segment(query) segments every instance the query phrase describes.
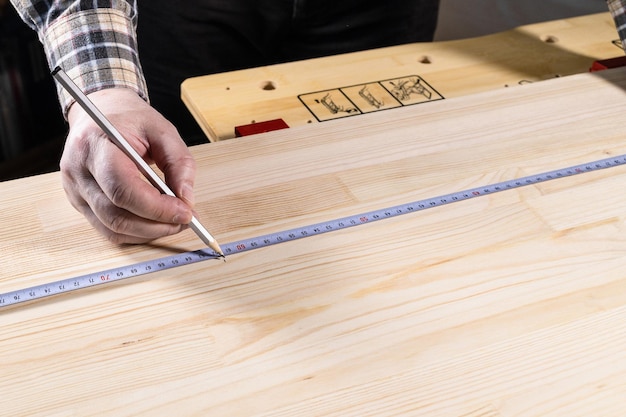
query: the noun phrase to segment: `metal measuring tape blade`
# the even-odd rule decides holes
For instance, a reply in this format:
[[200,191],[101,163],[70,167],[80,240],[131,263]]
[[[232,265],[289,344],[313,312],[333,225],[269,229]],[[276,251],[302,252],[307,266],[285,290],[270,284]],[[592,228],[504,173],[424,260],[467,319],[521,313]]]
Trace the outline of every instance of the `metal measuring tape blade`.
[[[308,237],[419,211],[469,199],[556,179],[618,166],[626,164],[626,154],[538,174],[478,187],[386,208],[292,229],[226,244],[221,246],[225,255],[230,255]],[[191,264],[210,259],[219,258],[216,253],[207,249],[184,253],[106,270],[0,294],[0,308],[59,294],[113,282],[146,274]]]

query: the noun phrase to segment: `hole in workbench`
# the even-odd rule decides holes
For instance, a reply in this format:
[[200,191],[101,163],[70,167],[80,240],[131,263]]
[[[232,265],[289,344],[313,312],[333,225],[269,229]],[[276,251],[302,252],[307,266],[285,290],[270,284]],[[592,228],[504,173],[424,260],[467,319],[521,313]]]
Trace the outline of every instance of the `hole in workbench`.
[[274,90],[277,88],[276,84],[272,81],[264,81],[265,82],[262,82],[260,87],[263,90],[269,91]]
[[553,44],[559,42],[559,39],[556,37],[552,35],[545,35],[541,37],[541,40],[546,43],[550,43]]
[[432,59],[428,56],[422,56],[422,57],[418,59],[418,63],[419,62],[423,64],[430,64],[432,63]]

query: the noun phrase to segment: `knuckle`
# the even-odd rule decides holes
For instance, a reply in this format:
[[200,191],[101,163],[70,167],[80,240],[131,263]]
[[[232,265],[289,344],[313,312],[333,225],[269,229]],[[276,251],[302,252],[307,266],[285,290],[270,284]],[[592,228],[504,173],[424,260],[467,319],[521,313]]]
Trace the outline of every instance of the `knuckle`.
[[70,152],[66,150],[62,155],[59,162],[59,167],[62,174],[64,178],[68,178],[70,179],[74,177],[76,172],[78,168],[78,165],[82,159],[80,155]]
[[171,219],[167,219],[167,214],[168,214],[164,207],[161,206],[163,205],[158,205],[154,206],[150,214],[150,218],[156,221],[166,222],[166,221]]
[[120,245],[125,243],[125,238],[123,235],[110,231],[108,231],[104,233],[104,237],[110,242],[117,245]]
[[94,143],[96,134],[93,132],[82,129],[71,129],[66,139],[61,161],[70,162],[76,159],[82,160],[89,156],[92,152],[92,144]]
[[112,181],[110,184],[111,187],[110,192],[110,199],[113,204],[118,207],[127,207],[132,199],[132,193],[131,189],[121,182],[117,181]]
[[[122,215],[115,215],[110,218],[108,228],[115,234],[127,234],[131,229],[131,224],[130,220],[126,217]],[[114,236],[108,239],[116,239]]]
[[180,164],[186,167],[187,168],[195,170],[196,168],[196,162],[192,155],[190,154],[186,154],[185,156],[181,158]]
[[67,178],[71,178],[72,174],[71,173],[72,165],[73,165],[68,157],[67,158],[65,154],[63,154],[60,160],[59,165],[60,171],[64,180],[67,176]]

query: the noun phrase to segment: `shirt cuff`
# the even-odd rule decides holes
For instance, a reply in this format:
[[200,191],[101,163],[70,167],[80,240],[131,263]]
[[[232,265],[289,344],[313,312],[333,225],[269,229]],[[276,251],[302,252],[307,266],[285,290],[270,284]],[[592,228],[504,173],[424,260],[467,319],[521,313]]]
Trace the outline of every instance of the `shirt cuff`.
[[[42,33],[42,40],[51,69],[60,66],[85,94],[108,88],[120,87],[134,90],[139,96],[148,101],[147,88],[138,56],[135,28],[132,21],[122,12],[111,9],[99,9],[78,12],[58,19]],[[67,116],[67,112],[74,100],[57,82],[57,91],[64,115]]]
[[616,27],[618,33],[622,42],[623,47],[626,47],[626,10],[623,1],[617,0],[608,0],[607,3],[609,9],[613,17]]

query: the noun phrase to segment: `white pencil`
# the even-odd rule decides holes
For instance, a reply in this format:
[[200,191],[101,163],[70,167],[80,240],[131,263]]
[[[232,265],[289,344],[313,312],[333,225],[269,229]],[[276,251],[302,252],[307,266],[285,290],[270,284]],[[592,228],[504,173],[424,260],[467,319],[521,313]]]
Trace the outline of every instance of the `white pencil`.
[[[164,194],[175,197],[177,197],[167,185],[143,159],[110,122],[59,66],[52,73],[53,77],[57,80],[90,116],[109,137],[113,143],[117,145],[137,166],[140,171],[152,184]],[[199,221],[194,215],[189,226],[200,238],[206,245],[212,249],[223,258],[225,258],[224,254],[216,240]]]

